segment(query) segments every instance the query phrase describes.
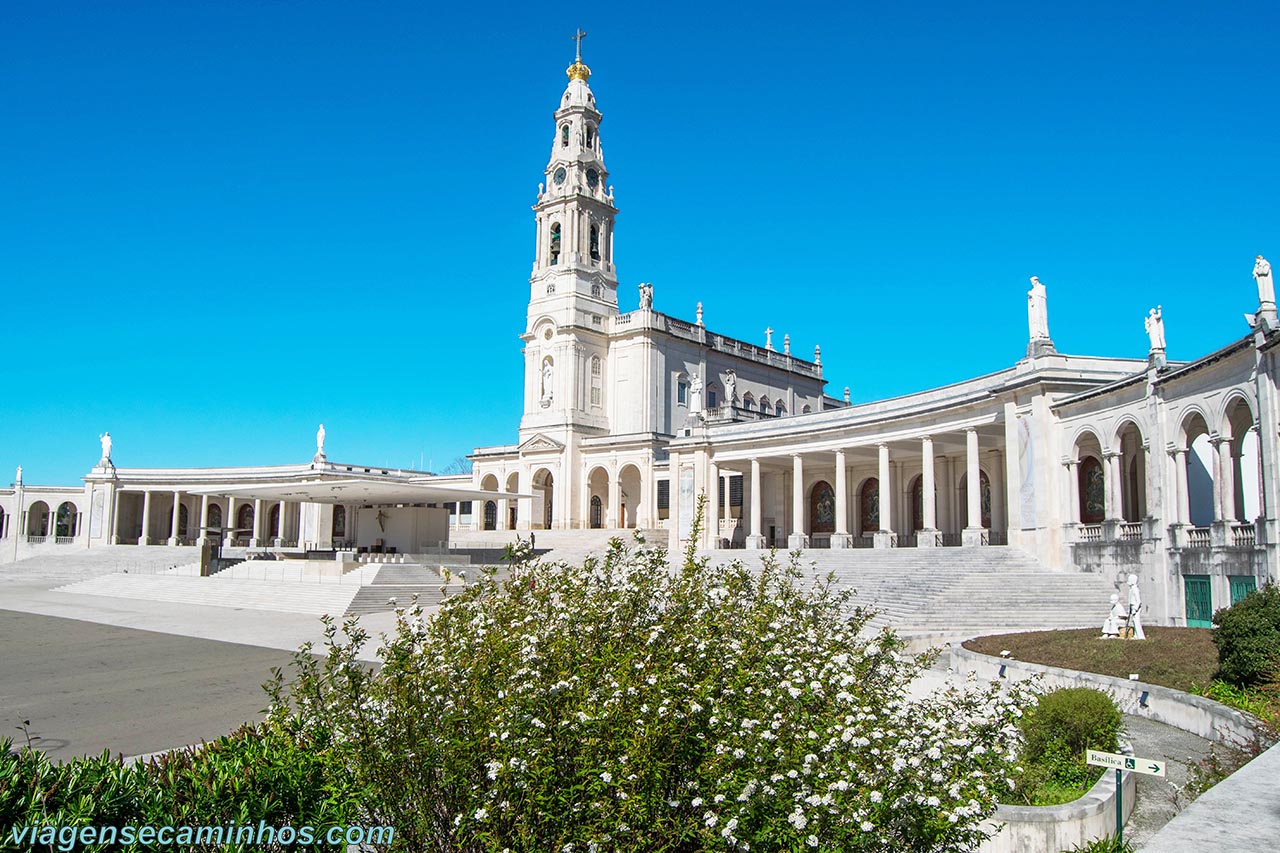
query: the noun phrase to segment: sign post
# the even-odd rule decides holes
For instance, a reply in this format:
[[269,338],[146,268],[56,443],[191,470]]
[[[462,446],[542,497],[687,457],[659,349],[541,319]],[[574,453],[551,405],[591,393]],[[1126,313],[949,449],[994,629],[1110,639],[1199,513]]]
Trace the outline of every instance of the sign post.
[[1087,751],[1086,764],[1114,769],[1116,776],[1116,839],[1123,842],[1123,806],[1122,771],[1126,770],[1148,775],[1162,777],[1166,776],[1166,764],[1162,761],[1099,751],[1091,749]]

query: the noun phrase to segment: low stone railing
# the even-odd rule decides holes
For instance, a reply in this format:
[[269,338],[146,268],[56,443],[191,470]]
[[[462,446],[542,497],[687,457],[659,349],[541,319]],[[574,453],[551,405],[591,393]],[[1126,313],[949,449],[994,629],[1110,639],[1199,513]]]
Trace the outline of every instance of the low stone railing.
[[1078,529],[1077,541],[1085,543],[1103,542],[1103,529],[1102,525],[1080,525]]
[[1186,543],[1185,547],[1189,549],[1201,549],[1208,550],[1211,546],[1211,541],[1210,528],[1206,527],[1191,527],[1186,530]]
[[1256,530],[1254,524],[1237,524],[1231,526],[1230,534],[1231,532],[1230,542],[1231,546],[1237,548],[1251,548],[1255,547],[1256,541]]
[[1143,526],[1141,522],[1132,523],[1126,522],[1119,525],[1119,539],[1123,541],[1141,541],[1143,537]]

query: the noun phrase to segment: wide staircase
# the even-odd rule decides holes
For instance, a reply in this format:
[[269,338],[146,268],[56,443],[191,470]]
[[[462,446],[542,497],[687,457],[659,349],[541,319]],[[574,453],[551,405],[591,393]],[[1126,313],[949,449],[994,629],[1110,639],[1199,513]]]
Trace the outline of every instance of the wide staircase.
[[[1073,571],[1052,571],[1018,548],[997,546],[980,548],[803,550],[799,565],[804,574],[813,578],[834,575],[840,588],[854,590],[853,603],[877,610],[872,625],[890,625],[903,634],[963,635],[976,633],[1101,626],[1109,609],[1109,597],[1116,589],[1100,575]],[[765,551],[715,551],[707,553],[717,563],[739,558],[748,566],[759,567]],[[785,563],[790,556],[780,552],[776,557]]]
[[55,588],[58,592],[160,602],[315,615],[329,614],[339,616],[345,613],[362,586],[356,583],[328,583],[243,579],[218,575],[207,577],[165,574],[120,574],[105,575]]
[[411,607],[416,595],[418,604],[423,607],[440,604],[444,596],[444,579],[439,567],[430,567],[420,564],[407,563],[403,564],[387,564],[378,567],[377,572],[369,584],[361,586],[345,611],[348,616],[382,612],[402,607]]
[[116,546],[101,546],[89,549],[67,547],[65,551],[37,555],[13,562],[0,564],[0,582],[39,583],[52,587],[101,575],[115,573],[140,575],[162,572],[197,561],[199,557],[198,548],[188,546],[149,546],[120,545]]

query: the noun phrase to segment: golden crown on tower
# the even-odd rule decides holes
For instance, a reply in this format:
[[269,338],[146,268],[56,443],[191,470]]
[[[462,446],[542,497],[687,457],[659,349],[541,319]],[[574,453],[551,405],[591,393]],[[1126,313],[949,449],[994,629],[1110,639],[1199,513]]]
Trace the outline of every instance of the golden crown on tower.
[[581,60],[578,60],[566,69],[566,73],[570,80],[580,80],[585,82],[589,79],[591,72],[588,66],[581,62]]

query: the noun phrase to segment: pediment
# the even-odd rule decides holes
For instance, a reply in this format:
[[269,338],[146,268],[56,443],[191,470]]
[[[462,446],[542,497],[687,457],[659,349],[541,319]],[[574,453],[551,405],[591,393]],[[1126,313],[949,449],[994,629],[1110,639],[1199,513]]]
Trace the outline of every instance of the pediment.
[[534,435],[519,445],[519,452],[524,453],[551,452],[558,452],[564,449],[565,445],[543,434],[539,433]]

